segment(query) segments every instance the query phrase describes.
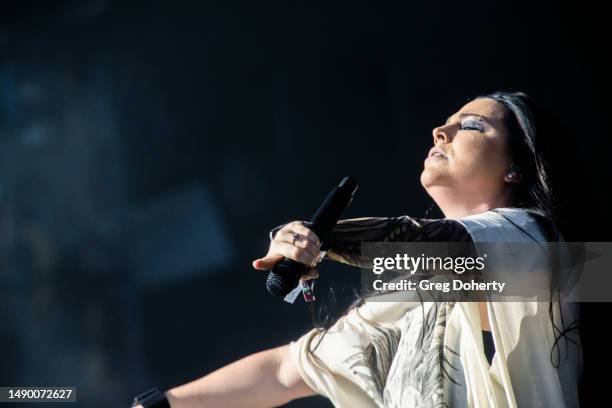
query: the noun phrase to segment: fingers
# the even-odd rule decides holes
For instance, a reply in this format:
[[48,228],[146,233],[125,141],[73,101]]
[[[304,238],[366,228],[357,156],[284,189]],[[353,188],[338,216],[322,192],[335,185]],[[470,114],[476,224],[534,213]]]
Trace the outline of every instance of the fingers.
[[252,264],[255,269],[261,270],[265,270],[272,269],[277,263],[281,261],[284,257],[283,255],[277,255],[271,254],[273,255],[267,255],[264,257],[253,261]]
[[[306,265],[315,265],[315,261],[319,260],[320,252],[320,241],[317,235],[299,221],[294,221],[286,225],[276,233],[272,241],[267,255],[263,258],[255,259],[252,263],[253,268],[260,270],[267,270],[272,268],[285,257]],[[293,233],[300,235],[294,240]]]
[[305,265],[313,265],[314,261],[319,258],[314,256],[311,253],[304,249],[286,242],[282,242],[274,241],[270,248],[268,254],[264,257],[253,261],[253,268],[263,270],[270,269],[284,258],[291,259]]
[[319,238],[316,233],[307,227],[300,221],[295,221],[287,225],[288,229],[289,229],[305,237],[315,245],[315,246],[320,247],[321,244]]
[[286,242],[274,242],[269,250],[275,254],[281,254],[285,257],[306,265],[314,265],[314,261],[318,259],[318,255],[314,255],[306,249]]
[[319,274],[317,270],[313,268],[309,270],[300,277],[300,282],[301,282],[317,278],[319,277]]
[[[294,224],[292,223],[280,230],[276,235],[274,239],[275,242],[285,242],[305,250],[315,259],[319,256],[320,250],[320,246],[318,238],[315,233],[299,224]],[[293,233],[299,234],[299,236],[294,240]]]

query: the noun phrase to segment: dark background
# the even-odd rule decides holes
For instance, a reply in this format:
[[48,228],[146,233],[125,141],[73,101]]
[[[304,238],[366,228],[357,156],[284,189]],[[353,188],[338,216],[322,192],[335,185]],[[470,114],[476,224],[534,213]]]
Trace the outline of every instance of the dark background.
[[[252,270],[250,261],[265,254],[270,228],[294,219],[308,219],[329,190],[345,175],[355,176],[362,184],[346,216],[424,215],[431,202],[418,182],[423,160],[431,145],[431,131],[475,95],[499,89],[524,90],[560,116],[571,139],[552,140],[563,187],[572,194],[576,224],[570,240],[610,241],[606,196],[609,189],[609,118],[606,14],[597,5],[519,2],[365,2],[209,1],[196,3],[88,0],[84,1],[3,1],[0,20],[0,343],[0,385],[69,385],[78,387],[79,407],[129,406],[133,395],[154,385],[166,388],[187,382],[250,353],[290,342],[310,328],[310,316],[302,301],[292,306],[271,297],[264,289],[265,273]],[[585,406],[599,406],[609,392],[596,370],[609,364],[607,347],[596,321],[609,315],[610,304],[585,304],[583,310],[584,379],[581,392]],[[319,290],[352,281],[358,271],[338,265],[323,264]],[[323,397],[291,402],[290,407],[330,407]]]

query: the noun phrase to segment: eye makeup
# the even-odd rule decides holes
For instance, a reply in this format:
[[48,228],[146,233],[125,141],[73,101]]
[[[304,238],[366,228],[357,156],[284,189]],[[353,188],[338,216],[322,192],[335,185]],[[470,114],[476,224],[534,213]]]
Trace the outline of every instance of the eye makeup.
[[466,119],[461,122],[461,130],[476,130],[482,132],[484,132],[485,128],[484,121],[480,119]]
[[[474,113],[462,113],[458,115],[458,119],[461,119],[469,117],[473,117],[482,122],[487,123],[488,123],[488,118],[482,115],[481,115]],[[445,123],[445,125],[451,124],[450,123],[453,116],[450,116]]]

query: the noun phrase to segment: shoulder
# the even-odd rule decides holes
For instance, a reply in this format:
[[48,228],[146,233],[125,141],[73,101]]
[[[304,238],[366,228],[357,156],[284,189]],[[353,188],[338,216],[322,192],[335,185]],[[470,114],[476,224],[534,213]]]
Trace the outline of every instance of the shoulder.
[[551,219],[544,214],[534,210],[519,208],[504,207],[493,209],[477,214],[455,219],[465,227],[474,241],[512,241],[516,242],[531,241],[543,242],[556,240],[558,233]]
[[471,241],[470,235],[464,225],[454,219],[448,218],[436,219],[401,217],[401,219],[406,219],[405,223],[410,222],[417,226],[418,233],[411,236],[405,236],[403,240],[406,241],[438,241],[442,242],[451,241]]

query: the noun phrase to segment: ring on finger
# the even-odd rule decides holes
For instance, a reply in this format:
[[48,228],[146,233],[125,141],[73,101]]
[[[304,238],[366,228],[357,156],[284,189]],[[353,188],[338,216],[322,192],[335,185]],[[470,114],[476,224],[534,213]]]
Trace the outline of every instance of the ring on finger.
[[292,245],[295,245],[296,240],[301,237],[300,234],[299,234],[295,232],[291,232],[292,240]]

